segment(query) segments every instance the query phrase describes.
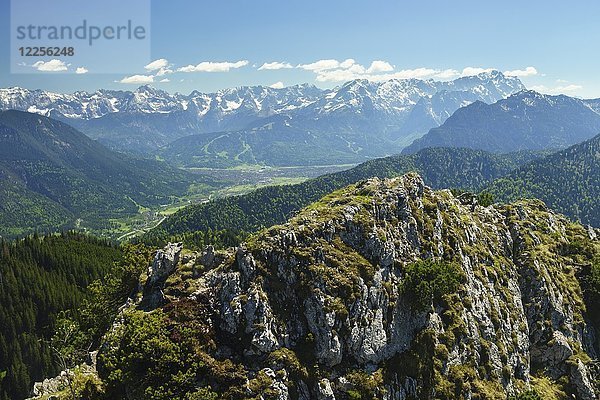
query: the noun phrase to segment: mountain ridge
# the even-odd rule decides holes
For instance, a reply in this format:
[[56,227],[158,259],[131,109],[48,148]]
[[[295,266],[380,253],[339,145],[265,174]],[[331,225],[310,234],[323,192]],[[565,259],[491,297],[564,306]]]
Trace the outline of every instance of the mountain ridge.
[[541,94],[531,90],[524,90],[492,104],[476,101],[458,110],[440,126],[432,129],[424,136],[415,140],[411,145],[402,150],[402,154],[409,154],[425,147],[466,147],[501,153],[522,150],[558,149],[567,147],[591,138],[600,132],[600,116],[593,106],[595,100],[582,100],[562,95],[553,96]]
[[421,173],[428,185],[437,188],[449,187],[474,191],[479,190],[494,179],[508,173],[519,165],[541,156],[537,154],[525,152],[519,154],[499,155],[470,149],[434,148],[427,148],[414,155],[400,155],[379,159],[370,160],[351,169],[315,178],[300,184],[266,187],[245,195],[213,200],[205,204],[188,206],[166,219],[160,226],[146,234],[142,240],[149,240],[183,234],[187,232],[227,229],[237,231],[253,232],[261,228],[284,222],[286,218],[329,192],[371,177],[389,178],[415,171]]
[[[600,268],[600,244],[596,232],[572,223],[535,200],[483,207],[445,190],[432,191],[416,173],[390,179],[369,179],[331,193],[282,224],[259,232],[240,247],[217,250],[210,246],[200,252],[185,251],[180,243],[169,243],[131,286],[137,288],[118,313],[99,348],[96,364],[81,367],[77,378],[103,390],[91,391],[93,400],[116,398],[144,399],[150,393],[159,398],[314,399],[478,398],[483,399],[529,398],[594,400],[597,394],[594,364],[600,299],[594,287]],[[56,392],[51,382],[36,384],[36,395],[43,397]]]

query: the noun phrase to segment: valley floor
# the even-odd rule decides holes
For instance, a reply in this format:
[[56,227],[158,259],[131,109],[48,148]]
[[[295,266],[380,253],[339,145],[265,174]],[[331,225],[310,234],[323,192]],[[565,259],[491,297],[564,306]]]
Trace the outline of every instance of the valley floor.
[[140,207],[138,215],[110,220],[110,227],[101,231],[95,231],[91,233],[120,241],[132,238],[147,232],[161,224],[168,216],[189,205],[206,202],[214,198],[218,198],[245,194],[261,187],[279,185],[297,184],[315,177],[352,168],[355,164],[343,164],[339,165],[301,166],[274,167],[257,165],[246,165],[234,168],[223,169],[215,168],[187,168],[188,172],[204,175],[221,183],[220,188],[210,188],[199,185],[192,187],[187,195],[176,199],[170,204],[165,204],[153,209]]

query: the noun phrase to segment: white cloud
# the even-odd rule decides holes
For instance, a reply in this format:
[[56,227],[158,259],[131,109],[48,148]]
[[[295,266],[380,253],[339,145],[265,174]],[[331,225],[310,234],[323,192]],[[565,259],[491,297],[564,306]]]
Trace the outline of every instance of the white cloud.
[[39,71],[50,72],[56,72],[67,71],[68,69],[67,65],[62,61],[57,59],[53,59],[47,62],[39,61],[35,62],[32,66]]
[[[373,60],[368,68],[358,63],[353,59],[347,59],[341,62],[334,59],[324,59],[308,64],[301,64],[296,67],[316,73],[316,81],[321,82],[342,82],[357,79],[367,79],[373,81],[383,81],[391,79],[427,79],[431,78],[444,79],[456,78],[462,74],[458,71],[453,69],[442,70],[423,67],[419,68],[394,71],[394,66],[389,62],[382,60]],[[486,70],[467,67],[462,73],[475,74]]]
[[369,74],[361,65],[355,64],[347,69],[339,69],[319,71],[316,80],[319,82],[342,82],[355,79],[367,79],[373,81],[384,81],[392,79],[424,79],[433,77],[441,71],[435,69],[427,68],[407,69],[389,73],[379,74]]
[[440,71],[435,69],[422,67],[423,68],[409,69],[399,71],[389,74],[385,74],[382,76],[388,76],[388,79],[423,79],[430,78]]
[[[368,78],[367,74],[368,70],[363,65],[359,64],[353,59],[347,59],[341,62],[334,59],[324,59],[308,64],[301,64],[296,67],[313,72],[317,74],[316,80],[320,82],[338,82],[362,78]],[[371,72],[391,71],[394,68],[387,62],[378,60],[373,62],[370,67]]]
[[156,71],[155,74],[157,76],[161,76],[175,72],[170,68],[170,65],[168,61],[168,60],[162,58],[153,61],[145,66],[143,67],[148,71]]
[[481,73],[494,71],[494,69],[492,68],[471,67],[465,67],[467,68],[464,68],[461,74],[463,76],[470,76],[477,75]]
[[84,67],[77,67],[75,73],[78,74],[85,74],[90,71]]
[[366,72],[371,73],[390,72],[394,70],[394,67],[389,63],[385,61],[379,60],[374,60],[369,67]]
[[584,87],[580,86],[582,85],[571,84],[567,85],[552,87],[548,87],[544,85],[531,86],[530,88],[535,91],[547,94],[561,94],[574,92],[578,91]]
[[270,87],[276,89],[280,89],[284,88],[284,86],[283,82],[279,81],[271,85],[270,86]]
[[356,65],[356,61],[353,59],[347,59],[345,60],[339,64],[339,67],[343,69],[347,69],[352,67],[352,66]]
[[342,82],[362,78],[362,74],[358,74],[347,69],[336,69],[330,70],[320,71],[315,79],[319,82]]
[[243,67],[250,63],[246,60],[241,60],[236,62],[202,62],[196,65],[190,65],[180,68],[176,71],[183,72],[227,72],[231,70]]
[[584,87],[580,85],[570,84],[572,85],[561,86],[563,87],[554,88],[561,92],[570,92],[577,91],[583,88]]
[[150,75],[135,75],[127,77],[126,77],[122,79],[119,81],[120,83],[131,84],[145,84],[154,82],[154,76]]
[[167,78],[163,78],[165,79],[160,80],[160,83],[167,83],[171,81]]
[[162,59],[158,59],[151,62],[145,66],[144,67],[146,70],[151,71],[159,70],[165,68],[169,65],[168,60],[161,58]]
[[366,71],[364,67],[362,65],[358,64],[355,64],[353,65],[346,70],[355,74],[364,74]]
[[533,76],[538,74],[538,72],[535,67],[530,66],[528,67],[527,67],[523,70],[518,70],[506,71],[505,70],[504,75],[509,76],[522,77]]
[[260,70],[273,70],[286,69],[293,68],[293,67],[290,63],[284,62],[266,62],[268,63],[264,63],[257,69]]
[[347,59],[340,63],[339,64],[339,68],[355,74],[364,74],[366,71],[365,67],[359,64],[353,59]]
[[[324,59],[326,60],[321,60],[308,64],[304,64],[298,65],[298,68],[315,72],[323,71],[327,70],[336,69],[340,67],[340,62],[334,59]],[[348,59],[341,64],[348,64],[352,65],[354,62],[354,60]]]
[[[352,57],[341,61],[334,59],[322,59],[311,63],[299,64],[297,68],[315,73],[317,82],[342,82],[357,79],[367,79],[373,81],[383,81],[393,79],[436,79],[445,80],[454,79],[461,76],[471,76],[494,71],[494,68],[488,68],[467,66],[461,70],[451,69],[440,69],[425,67],[395,71],[395,67],[390,62],[383,60],[373,60],[368,67],[357,63]],[[531,66],[521,70],[506,71],[504,75],[520,77],[538,75],[537,69]],[[289,64],[281,62],[272,62],[261,65],[258,70],[289,68]]]
[[457,77],[460,76],[460,72],[454,69],[448,69],[440,71],[433,76],[434,78],[443,79],[452,79]]
[[157,71],[155,75],[157,76],[161,76],[175,72],[173,70],[167,67],[168,68],[162,68]]

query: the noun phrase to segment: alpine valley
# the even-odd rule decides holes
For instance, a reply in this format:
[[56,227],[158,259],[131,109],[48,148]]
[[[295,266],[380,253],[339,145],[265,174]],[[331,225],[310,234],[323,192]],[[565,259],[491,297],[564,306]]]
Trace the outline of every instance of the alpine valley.
[[141,207],[157,206],[169,202],[171,198],[184,195],[195,179],[193,175],[158,161],[131,157],[110,150],[64,123],[40,115],[12,110],[0,112],[0,235],[13,236],[25,233],[31,233],[33,229],[44,231],[66,227],[85,227],[89,229],[101,229],[110,223],[108,219],[137,214]]

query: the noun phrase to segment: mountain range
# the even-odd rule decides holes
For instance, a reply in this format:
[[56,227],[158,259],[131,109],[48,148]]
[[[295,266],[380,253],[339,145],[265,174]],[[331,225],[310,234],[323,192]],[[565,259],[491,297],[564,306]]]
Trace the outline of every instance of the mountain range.
[[[582,100],[565,96],[549,96],[530,91],[521,91],[492,104],[486,104],[478,100],[459,109],[442,124],[404,150],[404,155],[370,161],[351,170],[320,178],[295,186],[263,189],[245,197],[219,200],[214,204],[192,206],[167,220],[159,231],[174,234],[192,230],[218,229],[252,230],[279,222],[291,212],[296,211],[330,191],[371,176],[387,177],[413,171],[422,173],[426,181],[435,188],[448,187],[478,190],[542,154],[538,151],[562,147],[588,139],[600,132],[600,118],[596,100]],[[0,165],[3,235],[21,234],[35,227],[42,230],[70,226],[96,226],[113,217],[133,214],[142,206],[157,206],[185,193],[194,177],[165,163],[115,153],[67,125],[56,120],[30,113],[8,111],[1,114],[3,149],[0,153]],[[314,134],[296,126],[287,114],[265,117],[269,124],[246,131],[214,133],[187,136],[163,147],[158,153],[164,159],[176,165],[229,167],[234,162],[253,164],[270,162],[280,165],[299,165],[320,159],[333,163],[354,162],[359,151],[343,152],[342,135]],[[530,182],[544,182],[544,160],[538,178],[516,176],[514,181],[527,181],[527,186],[501,184],[491,189],[502,201],[527,196],[539,197],[566,214],[587,223],[598,224],[597,213],[590,201],[596,194],[596,184],[585,185],[585,192],[559,199],[560,185],[550,182],[541,190]],[[347,129],[360,125],[358,109],[365,110],[355,96],[377,86],[381,99],[388,98],[388,110],[401,108],[389,93],[398,91],[394,81],[385,85],[360,81],[344,84],[329,101],[313,105],[313,110],[335,108],[346,113]],[[111,112],[102,117],[78,120],[95,121],[102,118],[163,118],[167,128],[169,120],[180,118],[183,111],[167,111],[175,105],[154,99],[141,102],[135,96],[122,106],[137,112]],[[579,165],[586,159],[590,168],[551,173],[554,178],[580,183],[578,173],[586,173],[587,180],[594,184],[594,155],[588,152],[573,164]],[[372,139],[361,157],[374,157],[390,143],[380,137]],[[414,105],[413,111],[427,102],[437,102],[449,93],[458,92],[441,91]],[[453,81],[454,89],[468,87],[482,77],[475,77],[469,82]],[[230,215],[231,207],[237,208],[236,225],[220,219]],[[467,149],[483,149],[495,153],[514,152],[501,156]],[[465,149],[432,149],[436,146],[465,147]],[[151,112],[140,106],[144,103],[161,112]],[[553,164],[558,168],[566,168],[568,161]],[[403,82],[405,88],[415,86],[415,82]],[[285,129],[272,128],[281,123],[287,124]],[[288,94],[290,99],[297,99],[298,93]],[[409,155],[423,146],[424,151]],[[492,97],[504,92],[487,94]],[[332,147],[334,138],[339,143]]]
[[403,150],[406,155],[427,147],[465,147],[501,153],[523,150],[559,149],[567,147],[591,138],[600,133],[600,115],[596,106],[597,100],[583,100],[563,95],[554,96],[541,94],[534,91],[521,91],[497,102],[489,104],[479,101],[459,109],[440,126],[432,129]]
[[[145,85],[132,92],[124,91],[100,90],[94,93],[78,92],[69,95],[17,88],[0,89],[0,109],[15,109],[38,113],[67,122],[89,136],[114,149],[139,154],[174,154],[179,163],[208,166],[216,162],[225,165],[234,165],[249,161],[283,165],[288,157],[300,153],[307,155],[304,164],[330,164],[328,155],[317,149],[325,147],[334,151],[334,160],[359,162],[368,157],[384,156],[397,152],[413,140],[441,123],[458,108],[476,101],[495,102],[525,88],[519,79],[495,71],[445,82],[412,79],[377,82],[354,80],[333,89],[319,89],[311,85],[299,85],[281,89],[259,86],[227,89],[212,93],[171,94]],[[293,150],[274,160],[267,156],[293,144]],[[183,137],[189,138],[161,152],[159,148]],[[294,156],[293,162],[303,161]],[[222,148],[234,149],[225,153]]]
[[[494,72],[447,82],[410,80],[375,83],[359,79],[325,91],[306,84],[283,89],[245,87],[208,94],[173,95],[145,86],[133,92],[104,91],[63,95],[14,88],[0,91],[0,126],[0,235],[18,237],[30,232],[74,227],[101,228],[113,219],[166,203],[188,191],[192,183],[214,184],[204,176],[190,174],[172,165],[229,167],[241,164],[300,165],[365,161],[353,168],[291,185],[265,187],[245,195],[221,198],[185,207],[162,221],[136,243],[120,245],[74,232],[7,240],[0,236],[0,359],[0,398],[149,399],[455,399],[597,399],[600,314],[600,232],[600,152],[600,101],[545,95],[523,89],[519,80]],[[400,149],[416,138],[403,154],[374,158]]]

